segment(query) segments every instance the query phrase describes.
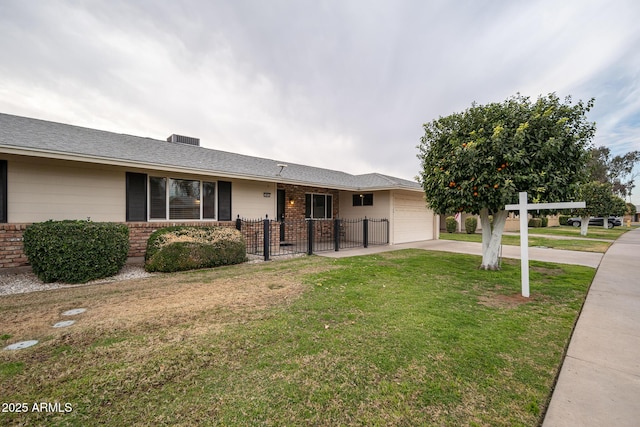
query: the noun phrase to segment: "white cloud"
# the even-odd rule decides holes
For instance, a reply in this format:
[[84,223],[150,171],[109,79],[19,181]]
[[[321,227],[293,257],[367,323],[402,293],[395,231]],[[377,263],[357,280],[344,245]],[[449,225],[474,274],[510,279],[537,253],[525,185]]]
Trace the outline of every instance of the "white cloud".
[[500,101],[518,92],[534,97],[553,91],[579,99],[597,98],[593,116],[598,123],[598,141],[620,149],[637,144],[640,124],[637,80],[640,4],[633,1],[586,1],[476,2],[369,1],[329,2],[306,1],[160,2],[141,0],[86,3],[71,1],[30,2],[7,0],[0,4],[0,49],[5,57],[0,66],[0,111],[162,139],[174,132],[200,137],[204,146],[358,173],[377,171],[407,178],[417,175],[416,149],[424,122],[467,108],[471,102]]

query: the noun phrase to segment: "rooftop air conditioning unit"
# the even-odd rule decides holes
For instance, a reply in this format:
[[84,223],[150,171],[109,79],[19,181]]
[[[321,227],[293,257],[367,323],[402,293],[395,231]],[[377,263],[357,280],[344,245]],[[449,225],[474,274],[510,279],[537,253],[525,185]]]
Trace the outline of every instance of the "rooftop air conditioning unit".
[[180,143],[189,145],[198,146],[200,145],[200,141],[199,138],[196,138],[190,137],[174,134],[173,134],[167,138],[168,143],[169,142]]

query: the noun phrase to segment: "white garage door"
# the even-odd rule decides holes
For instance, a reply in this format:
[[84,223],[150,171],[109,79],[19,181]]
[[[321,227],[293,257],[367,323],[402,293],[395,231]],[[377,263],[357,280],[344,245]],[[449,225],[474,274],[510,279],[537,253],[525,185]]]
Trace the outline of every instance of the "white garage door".
[[394,198],[394,219],[392,243],[395,244],[433,239],[433,213],[426,207],[424,199],[421,195],[416,197],[395,195]]

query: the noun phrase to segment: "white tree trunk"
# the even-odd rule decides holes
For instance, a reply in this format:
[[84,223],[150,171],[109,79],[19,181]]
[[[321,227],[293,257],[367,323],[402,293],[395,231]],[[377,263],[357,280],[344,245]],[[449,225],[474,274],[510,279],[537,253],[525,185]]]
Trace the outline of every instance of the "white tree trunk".
[[502,233],[503,233],[507,218],[508,212],[504,210],[499,211],[493,215],[493,228],[490,224],[488,210],[485,208],[480,211],[480,216],[482,227],[482,246],[483,252],[481,269],[490,270],[497,270],[500,268],[499,263],[499,257]]
[[492,229],[491,224],[489,218],[488,209],[484,208],[480,211],[480,221],[482,230],[482,254],[486,253],[491,239]]
[[589,220],[589,217],[581,217],[581,228],[580,235],[583,236],[587,236]]

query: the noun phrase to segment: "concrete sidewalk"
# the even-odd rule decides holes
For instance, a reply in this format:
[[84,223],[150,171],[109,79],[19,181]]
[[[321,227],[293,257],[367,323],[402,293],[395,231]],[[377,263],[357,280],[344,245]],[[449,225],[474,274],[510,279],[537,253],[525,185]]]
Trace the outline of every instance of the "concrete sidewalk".
[[611,246],[603,258],[590,289],[569,345],[565,359],[543,423],[543,427],[576,426],[640,426],[640,228],[624,234]]

